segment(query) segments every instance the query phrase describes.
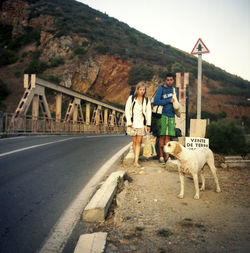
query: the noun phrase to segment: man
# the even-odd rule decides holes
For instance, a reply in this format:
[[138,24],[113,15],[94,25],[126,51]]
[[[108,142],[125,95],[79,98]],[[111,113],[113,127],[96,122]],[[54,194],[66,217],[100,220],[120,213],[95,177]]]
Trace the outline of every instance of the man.
[[161,105],[163,106],[162,115],[157,121],[157,125],[159,128],[159,157],[160,155],[159,162],[161,163],[165,163],[168,159],[169,155],[167,154],[166,153],[164,158],[163,150],[163,146],[167,144],[170,140],[171,136],[175,136],[175,112],[173,106],[174,99],[173,96],[174,92],[174,88],[172,86],[174,82],[174,78],[173,74],[169,73],[166,75],[166,79],[164,85],[160,85],[157,89],[154,99],[154,105]]

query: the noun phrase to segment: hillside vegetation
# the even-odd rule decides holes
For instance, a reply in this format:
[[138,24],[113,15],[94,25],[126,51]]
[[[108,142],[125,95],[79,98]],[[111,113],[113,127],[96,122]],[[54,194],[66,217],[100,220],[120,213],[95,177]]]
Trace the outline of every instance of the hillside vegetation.
[[[0,79],[5,77],[1,74],[1,70],[6,71],[6,66],[27,60],[25,68],[16,68],[13,78],[21,79],[23,73],[35,73],[54,82],[61,83],[63,76],[58,70],[69,64],[83,64],[87,61],[105,55],[121,59],[123,64],[128,63],[127,72],[125,76],[126,82],[124,89],[129,90],[129,85],[133,85],[142,80],[151,81],[155,76],[157,80],[162,80],[166,72],[190,72],[190,86],[192,93],[196,92],[194,88],[197,74],[197,58],[170,45],[166,45],[152,38],[105,14],[91,8],[84,4],[71,0],[20,0],[16,1],[4,0],[0,4]],[[203,62],[203,74],[207,88],[205,96],[209,95],[220,97],[217,95],[239,97],[238,101],[231,106],[239,106],[250,108],[246,98],[250,98],[250,82],[227,72],[207,62]],[[71,38],[70,50],[63,55],[55,56],[46,55],[46,48],[50,40],[62,40],[62,38]],[[88,93],[99,96],[102,100],[101,94],[94,94],[93,84],[101,83],[98,74],[95,81],[90,84],[88,88],[82,89]],[[0,85],[6,90],[8,86],[8,80],[1,80]],[[32,44],[34,50],[27,51],[23,49]],[[5,16],[15,15],[15,19],[9,20]],[[206,112],[215,113],[218,109],[211,110],[206,108]],[[105,99],[114,102],[118,101],[106,96]],[[190,113],[194,113],[194,107],[191,106]],[[11,96],[11,90],[4,94]],[[75,86],[80,87],[78,82]],[[194,100],[195,95],[190,99]],[[71,73],[72,77],[76,75]]]

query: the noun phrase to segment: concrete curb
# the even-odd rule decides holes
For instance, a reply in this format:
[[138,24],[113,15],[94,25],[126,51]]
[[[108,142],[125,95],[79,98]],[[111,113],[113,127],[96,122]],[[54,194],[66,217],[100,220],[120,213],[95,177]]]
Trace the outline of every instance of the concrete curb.
[[226,166],[230,168],[235,167],[248,167],[250,164],[250,160],[245,160],[240,156],[226,156],[225,158],[225,162]]
[[83,213],[83,220],[89,222],[99,222],[105,220],[107,214],[112,202],[113,198],[117,191],[119,178],[123,180],[123,179],[125,172],[123,171],[117,171],[112,173],[101,187],[96,193],[86,207]]
[[107,233],[99,232],[98,233],[88,234],[81,235],[75,248],[74,253],[95,253],[104,252],[106,243]]
[[[123,179],[125,172],[123,171],[116,171],[111,174],[100,188],[91,199],[86,207],[83,212],[82,217],[84,221],[90,222],[103,221],[105,218],[114,196],[116,194],[119,178]],[[105,247],[106,243],[107,233],[99,232],[100,233],[84,234],[80,236],[74,251],[74,253],[101,253],[105,251]],[[123,152],[126,153],[127,151]],[[127,155],[128,156],[129,152]]]

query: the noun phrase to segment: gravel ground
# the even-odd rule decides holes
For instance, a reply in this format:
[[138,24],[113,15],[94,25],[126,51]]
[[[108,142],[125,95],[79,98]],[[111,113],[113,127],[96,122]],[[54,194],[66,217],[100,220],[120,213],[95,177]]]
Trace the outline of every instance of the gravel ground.
[[[208,168],[205,173],[206,183],[206,188],[205,192],[201,192],[199,200],[194,200],[194,187],[193,180],[189,177],[185,177],[185,194],[184,199],[178,199],[177,196],[180,190],[180,183],[178,173],[176,170],[168,166],[160,165],[157,160],[145,160],[141,162],[145,169],[138,169],[131,166],[123,166],[121,163],[116,170],[125,170],[127,173],[127,180],[121,185],[105,222],[90,225],[89,230],[93,232],[99,231],[108,232],[108,238],[105,252],[108,253],[139,252],[137,253],[172,252],[250,252],[250,188],[249,184],[250,180],[250,168],[237,168],[223,169],[217,166],[217,173],[222,191],[221,193],[216,193],[213,179]],[[223,160],[220,156],[216,155],[217,165]]]

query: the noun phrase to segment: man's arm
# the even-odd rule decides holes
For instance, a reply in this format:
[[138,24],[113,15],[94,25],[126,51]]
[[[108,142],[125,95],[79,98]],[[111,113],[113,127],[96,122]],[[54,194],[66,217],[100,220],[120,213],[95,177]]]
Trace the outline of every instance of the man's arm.
[[157,89],[154,99],[154,105],[161,105],[163,106],[169,103],[171,103],[171,101],[172,97],[165,99],[161,99],[162,95],[162,86],[159,86]]

